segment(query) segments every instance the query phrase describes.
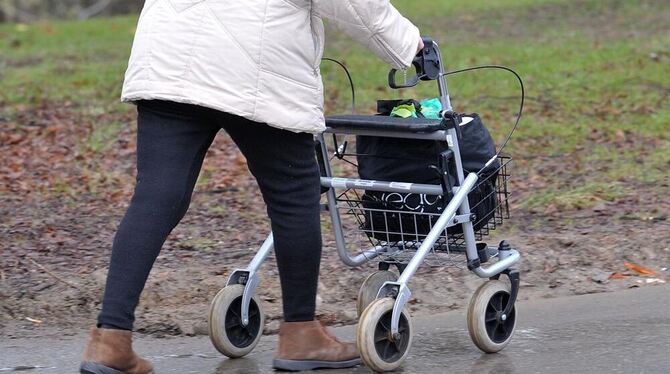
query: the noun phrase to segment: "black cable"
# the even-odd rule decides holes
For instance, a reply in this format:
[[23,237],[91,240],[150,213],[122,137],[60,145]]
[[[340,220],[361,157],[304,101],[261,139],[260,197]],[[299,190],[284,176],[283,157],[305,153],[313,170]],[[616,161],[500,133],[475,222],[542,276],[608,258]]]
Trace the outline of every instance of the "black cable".
[[324,61],[328,61],[333,62],[337,64],[344,69],[345,72],[348,78],[350,84],[352,95],[352,114],[355,114],[355,89],[354,85],[353,80],[347,68],[344,64],[337,60],[332,58],[324,57],[321,59]]
[[[525,90],[522,78],[520,76],[517,72],[512,69],[505,66],[497,65],[482,65],[480,66],[472,67],[450,71],[443,73],[444,76],[467,72],[476,70],[487,69],[498,69],[510,72],[516,77],[520,85],[520,89],[521,93],[519,109],[514,125],[511,130],[506,139],[492,160],[497,159],[502,151],[507,145],[511,138],[513,134],[516,130],[521,118],[524,106],[525,96]],[[477,173],[478,175],[487,167],[489,163],[487,163],[484,168]]]
[[[512,69],[508,67],[500,65],[483,65],[449,71],[442,74],[444,76],[452,75],[476,70],[491,69],[495,70],[496,69],[503,70],[512,73],[516,78],[520,85],[520,89],[521,93],[519,109],[517,115],[517,117],[511,130],[504,142],[490,162],[498,158],[503,150],[508,144],[517,128],[521,118],[524,106],[525,98],[525,88],[522,79],[518,73]],[[349,71],[345,65],[339,61],[333,58],[323,57],[322,60],[336,63],[343,69],[349,81],[352,95],[352,114],[355,114],[355,102],[356,104],[355,88],[353,80]],[[478,175],[490,164],[488,163],[477,173]]]

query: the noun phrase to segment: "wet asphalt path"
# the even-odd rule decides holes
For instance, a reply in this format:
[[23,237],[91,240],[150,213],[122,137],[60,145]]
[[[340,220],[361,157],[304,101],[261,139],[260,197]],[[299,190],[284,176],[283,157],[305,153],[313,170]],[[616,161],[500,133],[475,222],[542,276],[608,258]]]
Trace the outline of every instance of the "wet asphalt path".
[[[670,286],[648,287],[621,292],[529,301],[520,304],[520,318],[515,336],[509,346],[501,353],[490,355],[480,353],[471,342],[467,333],[464,310],[413,319],[416,333],[411,353],[401,373],[489,373],[494,374],[537,373],[656,373],[661,374],[670,373]],[[137,341],[137,350],[154,361],[158,374],[177,373],[221,374],[226,373],[260,373],[273,372],[270,366],[276,340],[275,336],[263,337],[260,346],[246,358],[235,360],[224,359],[212,348],[207,337],[159,339],[142,338]],[[81,336],[59,339],[52,338],[0,339],[0,374],[19,372],[13,368],[24,367],[19,373],[75,373],[85,336]],[[337,336],[352,338],[354,334],[353,326],[336,329]],[[368,369],[359,367],[351,370],[329,371],[327,373],[369,373]]]

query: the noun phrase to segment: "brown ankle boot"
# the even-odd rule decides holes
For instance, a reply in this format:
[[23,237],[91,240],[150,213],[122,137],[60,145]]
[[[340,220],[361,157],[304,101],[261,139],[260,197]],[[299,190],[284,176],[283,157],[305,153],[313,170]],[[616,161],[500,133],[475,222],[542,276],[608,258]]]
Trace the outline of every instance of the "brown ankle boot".
[[153,365],[148,361],[138,356],[132,349],[132,331],[98,328],[93,328],[91,331],[89,341],[85,351],[80,369],[80,374],[149,374],[153,373]]
[[280,326],[278,351],[272,365],[277,369],[294,371],[309,370],[320,368],[343,368],[355,366],[361,363],[359,354],[355,343],[342,343],[329,333],[325,327],[318,321],[311,321],[307,322],[285,322]]

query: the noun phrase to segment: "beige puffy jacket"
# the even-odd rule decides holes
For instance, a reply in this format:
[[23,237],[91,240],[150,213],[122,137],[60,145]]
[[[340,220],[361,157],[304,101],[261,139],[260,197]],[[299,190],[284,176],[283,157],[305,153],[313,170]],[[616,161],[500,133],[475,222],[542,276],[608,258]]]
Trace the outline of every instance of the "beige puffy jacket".
[[205,106],[292,131],[318,133],[324,130],[323,91],[319,67],[324,45],[323,17],[397,69],[408,66],[416,52],[419,36],[419,30],[392,6],[388,0],[147,0],[140,16],[122,94],[122,100],[161,99]]

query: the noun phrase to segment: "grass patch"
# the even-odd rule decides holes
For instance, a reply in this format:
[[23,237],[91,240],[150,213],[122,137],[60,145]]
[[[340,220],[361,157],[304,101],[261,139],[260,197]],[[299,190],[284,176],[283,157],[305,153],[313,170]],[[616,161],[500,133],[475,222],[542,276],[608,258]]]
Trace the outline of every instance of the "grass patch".
[[560,190],[549,188],[539,193],[534,194],[527,199],[523,205],[527,208],[534,208],[557,209],[558,211],[569,210],[578,210],[588,208],[602,202],[610,202],[626,196],[627,192],[626,188],[620,183],[603,183],[596,182],[573,188],[567,188]]
[[117,122],[111,122],[94,127],[85,144],[87,148],[95,152],[102,152],[106,150],[116,141],[119,134],[125,124]]
[[45,100],[65,100],[77,103],[89,103],[93,101],[107,101],[118,97],[136,21],[136,17],[118,17],[107,19],[96,19],[85,21],[53,22],[42,22],[28,25],[5,24],[0,26],[0,65],[4,66],[1,84],[2,100],[9,104],[20,104],[24,103],[39,104]]

